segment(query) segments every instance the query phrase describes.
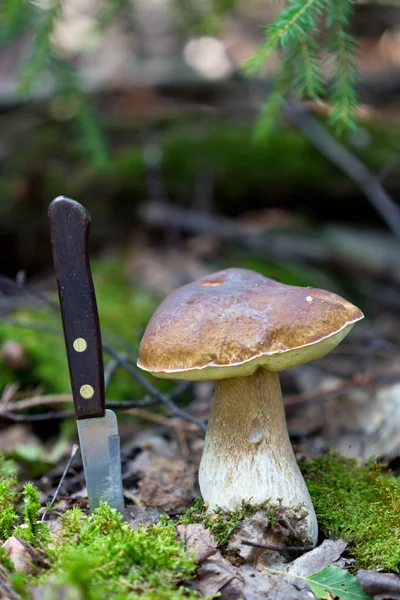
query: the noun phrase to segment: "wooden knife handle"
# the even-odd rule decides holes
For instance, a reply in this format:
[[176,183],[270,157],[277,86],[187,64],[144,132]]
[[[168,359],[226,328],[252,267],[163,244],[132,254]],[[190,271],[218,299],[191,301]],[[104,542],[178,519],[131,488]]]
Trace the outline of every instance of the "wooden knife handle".
[[88,251],[88,239],[91,220],[90,214],[79,203],[64,197],[58,197],[49,205],[49,214],[52,249],[59,296],[75,411],[77,419],[101,417],[105,414],[104,374],[101,337],[97,306],[90,267]]

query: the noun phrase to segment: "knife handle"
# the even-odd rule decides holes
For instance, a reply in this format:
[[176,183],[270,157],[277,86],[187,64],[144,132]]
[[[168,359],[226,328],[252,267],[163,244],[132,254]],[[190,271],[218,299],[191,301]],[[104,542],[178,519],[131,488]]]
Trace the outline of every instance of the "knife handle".
[[88,254],[88,241],[91,218],[89,213],[79,203],[61,196],[52,201],[49,207],[49,217],[53,257],[58,289],[74,405],[77,419],[103,417],[105,412],[104,371],[100,328],[97,307]]

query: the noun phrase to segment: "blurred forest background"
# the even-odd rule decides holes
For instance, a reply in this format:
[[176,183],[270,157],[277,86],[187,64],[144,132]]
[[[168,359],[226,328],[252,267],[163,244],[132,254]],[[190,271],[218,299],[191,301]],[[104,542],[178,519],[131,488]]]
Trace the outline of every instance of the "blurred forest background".
[[[92,214],[91,246],[94,276],[104,340],[113,353],[106,356],[107,399],[131,403],[120,429],[127,442],[149,421],[169,428],[163,416],[180,417],[178,406],[200,420],[208,414],[213,385],[205,383],[173,388],[177,404],[165,402],[172,384],[140,379],[133,367],[142,332],[158,303],[168,292],[198,277],[229,266],[247,267],[288,284],[323,287],[341,294],[359,306],[367,317],[340,347],[324,359],[281,375],[291,435],[301,453],[311,456],[332,446],[359,457],[377,454],[400,468],[400,269],[399,265],[400,211],[400,4],[385,2],[356,2],[348,18],[358,75],[353,84],[357,96],[356,125],[337,129],[329,120],[329,103],[305,95],[303,102],[298,101],[289,82],[274,126],[257,136],[257,117],[286,59],[278,52],[273,54],[256,78],[245,78],[240,66],[258,51],[264,38],[261,26],[273,23],[284,6],[263,0],[242,0],[204,3],[186,0],[123,0],[103,3],[93,0],[36,1],[9,0],[2,4],[0,39],[0,327],[1,358],[0,381],[0,446],[26,463],[29,474],[41,475],[68,453],[74,422],[58,418],[71,414],[69,379],[56,299],[46,211],[52,198],[62,194],[80,201]],[[329,100],[331,66],[326,59],[320,64]],[[143,407],[161,403],[158,413]],[[320,40],[323,47],[326,33],[321,25]]]

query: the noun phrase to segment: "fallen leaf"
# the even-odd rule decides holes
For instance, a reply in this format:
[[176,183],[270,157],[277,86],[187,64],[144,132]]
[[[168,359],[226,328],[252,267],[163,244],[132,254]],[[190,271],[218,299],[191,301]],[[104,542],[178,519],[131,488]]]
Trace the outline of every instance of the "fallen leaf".
[[260,556],[265,550],[241,544],[243,539],[260,544],[270,543],[268,536],[269,521],[264,511],[259,511],[250,518],[244,519],[233,531],[225,552],[226,555],[236,557],[235,564],[251,563],[256,564]]
[[178,525],[177,530],[178,536],[184,541],[186,550],[194,553],[196,560],[200,562],[197,572],[197,577],[195,581],[196,588],[202,595],[209,596],[213,596],[218,593],[219,600],[235,600],[243,597],[244,580],[239,569],[233,566],[228,560],[223,557],[221,553],[217,548],[217,544],[210,531],[206,529],[200,524],[190,524],[188,525]]
[[305,577],[326,567],[333,565],[337,566],[337,563],[347,546],[347,542],[342,539],[337,540],[324,540],[324,542],[313,550],[303,555],[295,560],[287,567],[287,572],[290,574]]
[[184,512],[190,505],[194,496],[195,480],[195,469],[192,465],[188,465],[183,459],[169,460],[154,453],[150,450],[143,450],[133,462],[130,469],[130,474],[145,475],[139,482],[140,494],[140,500],[147,506],[157,507],[174,514]]
[[[281,562],[271,566],[280,571],[272,573],[269,569],[256,569],[250,565],[245,565],[239,570],[246,581],[243,595],[244,600],[309,600],[314,597],[308,587],[306,578],[316,571],[339,561],[342,553],[346,547],[346,542],[342,540],[325,540],[320,546],[298,558],[288,565]],[[297,575],[291,578],[287,575]]]
[[141,492],[140,497],[141,502],[150,507],[155,507],[163,509],[169,514],[174,514],[183,513],[190,505],[192,501],[192,495],[185,493],[185,490],[168,483],[151,478],[146,477],[138,483]]
[[325,567],[317,572],[305,578],[308,585],[315,595],[320,599],[333,599],[337,597],[341,600],[372,600],[370,596],[364,591],[357,581],[355,576],[344,570],[334,566]]
[[154,507],[144,507],[135,505],[137,506],[130,507],[126,512],[127,514],[127,519],[131,528],[136,529],[141,525],[149,526],[158,522],[161,515],[165,514],[164,511],[158,509]]

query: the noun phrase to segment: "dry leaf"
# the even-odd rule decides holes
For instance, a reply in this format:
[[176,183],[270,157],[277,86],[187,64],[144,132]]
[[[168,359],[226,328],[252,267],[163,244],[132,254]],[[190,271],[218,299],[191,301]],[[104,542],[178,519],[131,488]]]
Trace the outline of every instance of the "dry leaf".
[[131,464],[129,470],[129,474],[145,475],[139,483],[140,493],[140,500],[147,506],[157,507],[174,514],[182,512],[189,508],[193,498],[196,478],[195,475],[195,468],[181,459],[167,459],[155,453],[151,450],[145,448],[136,458]]
[[400,576],[392,573],[382,573],[373,571],[359,570],[357,574],[357,581],[367,593],[374,597],[374,600],[400,600]]
[[259,511],[250,518],[244,519],[235,529],[231,537],[226,550],[226,555],[236,557],[235,564],[256,564],[259,557],[265,550],[249,546],[243,545],[241,540],[245,539],[249,541],[262,544],[271,543],[268,538],[268,532],[269,522],[265,512]]
[[186,550],[194,553],[199,565],[195,582],[196,588],[203,595],[210,596],[219,593],[219,600],[235,600],[243,597],[244,580],[240,573],[239,569],[233,566],[228,560],[223,557],[221,553],[217,548],[217,544],[211,533],[200,524],[191,524],[189,525],[178,525],[177,532],[180,538],[184,541]]
[[127,517],[129,524],[132,529],[137,529],[140,525],[149,526],[155,524],[159,521],[161,515],[165,514],[164,511],[158,509],[154,507],[144,507],[135,505],[137,506],[128,507],[127,511]]
[[50,582],[43,585],[31,588],[32,600],[84,600],[84,596],[80,590],[70,585],[60,585]]
[[139,484],[141,493],[140,496],[141,502],[150,507],[157,507],[163,509],[169,514],[175,514],[184,512],[190,505],[192,501],[192,495],[185,494],[185,491],[173,485],[153,478],[145,477]]
[[[273,574],[266,570],[256,570],[253,566],[244,565],[240,570],[245,580],[245,586],[243,594],[244,600],[309,600],[316,597],[310,591],[306,581],[278,574]],[[298,558],[289,565],[280,563],[271,566],[272,568],[302,577],[306,577],[327,566],[337,565],[341,555],[346,547],[346,542],[342,540],[325,540],[320,546]]]

